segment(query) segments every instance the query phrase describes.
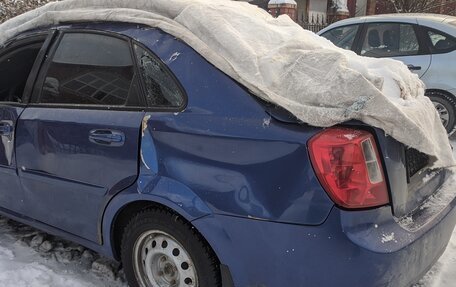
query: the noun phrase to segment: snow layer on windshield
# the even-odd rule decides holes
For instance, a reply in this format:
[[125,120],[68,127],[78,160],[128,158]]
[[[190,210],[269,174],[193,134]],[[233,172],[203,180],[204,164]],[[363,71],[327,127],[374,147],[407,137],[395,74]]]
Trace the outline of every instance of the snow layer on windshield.
[[256,96],[285,108],[303,122],[320,127],[328,127],[354,119],[382,129],[396,140],[431,156],[435,167],[451,166],[455,165],[446,133],[430,100],[424,96],[424,84],[401,63],[390,59],[375,59],[358,56],[352,52],[337,48],[333,44],[309,31],[304,30],[287,16],[274,18],[264,11],[248,3],[225,0],[68,0],[50,4],[10,20],[0,26],[0,45],[21,32],[37,27],[66,22],[99,21],[113,21],[139,23],[158,28],[186,42],[214,65],[249,89]]

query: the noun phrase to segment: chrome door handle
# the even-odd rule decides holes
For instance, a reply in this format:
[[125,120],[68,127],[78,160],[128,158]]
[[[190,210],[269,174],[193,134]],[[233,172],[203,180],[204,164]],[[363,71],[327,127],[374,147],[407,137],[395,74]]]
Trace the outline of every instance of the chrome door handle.
[[409,70],[414,71],[420,70],[423,68],[420,66],[415,66],[410,64],[408,65],[407,66]]
[[101,145],[115,147],[119,147],[124,145],[125,141],[125,134],[122,132],[113,130],[105,129],[98,129],[94,130],[89,131],[89,141],[96,144]]

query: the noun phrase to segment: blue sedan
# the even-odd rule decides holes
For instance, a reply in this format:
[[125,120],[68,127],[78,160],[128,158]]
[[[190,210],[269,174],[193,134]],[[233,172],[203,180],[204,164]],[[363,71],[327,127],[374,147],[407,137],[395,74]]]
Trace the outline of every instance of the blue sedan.
[[0,213],[6,216],[76,242],[122,262],[130,286],[153,287],[197,286],[208,287],[245,287],[250,286],[287,287],[312,286],[408,286],[419,280],[444,251],[456,222],[456,199],[428,210],[429,200],[444,192],[450,171],[429,172],[429,157],[399,143],[379,130],[358,122],[353,122],[327,129],[315,128],[299,122],[285,110],[260,100],[241,85],[213,66],[186,44],[161,30],[125,23],[88,23],[58,26],[26,32],[16,37],[0,50],[0,184]]

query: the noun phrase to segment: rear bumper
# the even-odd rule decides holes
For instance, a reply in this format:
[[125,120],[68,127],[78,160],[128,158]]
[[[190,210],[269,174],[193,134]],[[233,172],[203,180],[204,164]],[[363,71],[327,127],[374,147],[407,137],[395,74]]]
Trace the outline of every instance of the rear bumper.
[[405,287],[417,282],[432,266],[444,251],[449,241],[456,221],[455,199],[439,215],[418,231],[410,232],[401,227],[392,216],[390,207],[366,211],[347,212],[334,208],[324,224],[311,227],[284,224],[218,215],[202,218],[193,222],[196,228],[204,235],[219,257],[221,262],[229,267],[235,287],[254,286],[274,287],[291,286],[296,287],[307,286],[384,286]]

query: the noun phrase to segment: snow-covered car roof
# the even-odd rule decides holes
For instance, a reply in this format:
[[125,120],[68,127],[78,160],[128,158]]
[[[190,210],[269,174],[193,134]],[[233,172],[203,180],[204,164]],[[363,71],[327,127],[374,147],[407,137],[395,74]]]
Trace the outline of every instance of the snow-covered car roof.
[[436,167],[453,166],[454,162],[446,132],[434,107],[428,98],[424,96],[424,84],[401,62],[389,59],[377,59],[361,57],[352,52],[338,48],[327,40],[301,28],[287,16],[274,18],[265,11],[245,2],[222,0],[67,0],[55,2],[10,20],[0,25],[0,45],[22,32],[42,26],[72,22],[102,21],[139,23],[158,28],[184,41],[214,65],[250,90],[254,95],[285,108],[303,122],[320,127],[328,127],[354,119],[382,129],[389,135],[401,142],[431,156]]

